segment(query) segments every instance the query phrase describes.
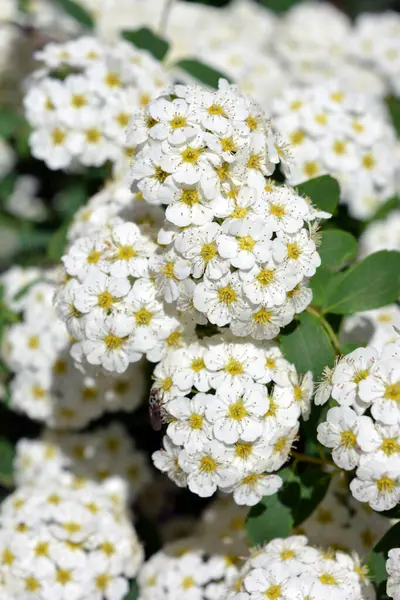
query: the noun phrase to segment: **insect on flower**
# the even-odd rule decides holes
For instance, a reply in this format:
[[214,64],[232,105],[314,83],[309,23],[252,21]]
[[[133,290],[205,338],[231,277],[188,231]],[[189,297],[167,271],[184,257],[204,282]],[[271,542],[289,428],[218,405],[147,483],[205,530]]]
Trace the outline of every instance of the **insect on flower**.
[[155,383],[150,390],[149,401],[149,413],[151,425],[155,431],[159,431],[162,427],[161,408],[163,394],[162,389],[155,387]]

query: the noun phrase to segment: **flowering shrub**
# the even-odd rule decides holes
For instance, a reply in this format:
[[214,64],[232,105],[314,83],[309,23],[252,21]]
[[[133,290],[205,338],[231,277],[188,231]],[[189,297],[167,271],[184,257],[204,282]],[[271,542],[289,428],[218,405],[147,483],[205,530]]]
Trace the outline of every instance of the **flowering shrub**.
[[179,0],[37,0],[33,3],[2,0],[0,16],[0,600],[385,600],[400,600],[400,324],[399,168],[399,18],[395,13],[359,14],[354,20],[328,3],[234,0],[222,8]]

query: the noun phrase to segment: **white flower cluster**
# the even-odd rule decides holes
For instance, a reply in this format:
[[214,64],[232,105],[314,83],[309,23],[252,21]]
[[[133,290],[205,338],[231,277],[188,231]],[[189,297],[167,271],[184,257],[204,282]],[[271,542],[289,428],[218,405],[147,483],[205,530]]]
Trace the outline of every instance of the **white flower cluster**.
[[[127,370],[130,363],[137,363],[145,353],[148,360],[156,362],[162,359],[168,347],[178,344],[183,325],[174,313],[167,314],[161,301],[156,298],[156,290],[149,268],[149,263],[156,250],[154,227],[144,218],[141,225],[117,217],[109,220],[101,209],[95,211],[99,220],[106,219],[109,224],[98,227],[94,222],[92,233],[86,237],[79,237],[70,247],[66,255],[62,258],[67,276],[65,285],[60,288],[55,299],[57,310],[75,341],[71,352],[78,363],[85,361],[92,365],[101,365],[106,371],[121,373]],[[107,204],[109,197],[105,190],[106,205],[114,211],[113,201]],[[133,205],[134,218],[140,220]]]
[[350,46],[350,53],[358,60],[372,70],[378,73],[386,83],[388,93],[392,93],[396,95],[400,94],[399,74],[400,76],[400,16],[395,12],[388,11],[379,14],[375,13],[364,13],[358,16],[352,34]]
[[388,344],[394,342],[399,338],[395,328],[400,329],[400,307],[396,304],[392,304],[378,309],[357,313],[345,318],[341,327],[340,337],[341,343],[352,343],[360,346],[365,345],[369,345],[380,351]]
[[272,103],[273,123],[287,138],[294,156],[295,164],[285,175],[289,184],[296,185],[314,177],[328,173],[337,178],[341,186],[342,201],[346,203],[352,216],[359,219],[367,219],[373,215],[378,206],[394,194],[397,188],[397,138],[393,127],[390,123],[383,105],[372,101],[361,94],[352,93],[335,79],[307,88],[290,88]]
[[120,600],[126,596],[129,588],[129,579],[135,576],[143,560],[143,551],[125,508],[107,497],[99,486],[92,484],[83,489],[48,483],[40,488],[26,486],[20,488],[6,499],[0,507],[0,554],[1,558],[0,575],[0,593],[15,600]]
[[251,336],[256,339],[271,339],[310,303],[312,295],[306,283],[320,265],[320,258],[310,232],[310,222],[319,217],[329,217],[328,213],[319,212],[287,186],[276,186],[265,177],[272,174],[280,156],[288,157],[288,150],[279,137],[274,136],[269,121],[255,102],[221,79],[219,90],[212,92],[196,86],[175,86],[172,95],[159,97],[131,120],[129,138],[140,144],[131,171],[133,190],[142,194],[144,199],[151,204],[167,204],[165,226],[158,234],[159,250],[149,259],[149,271],[158,294],[168,303],[177,303],[178,310],[194,312],[198,323],[203,324],[207,322],[220,326],[229,325],[235,336]]
[[217,489],[233,494],[236,504],[252,506],[256,504],[262,496],[274,494],[282,484],[281,478],[274,474],[288,459],[298,432],[300,415],[308,419],[313,388],[311,371],[302,379],[298,377],[295,368],[284,359],[278,346],[272,345],[257,346],[252,343],[236,341],[228,334],[193,342],[180,349],[169,351],[164,360],[157,365],[154,372],[155,386],[162,395],[162,416],[168,424],[163,450],[153,453],[154,464],[181,487],[188,486],[191,491],[203,497],[211,496]]
[[367,502],[374,510],[381,511],[388,510],[400,503],[400,340],[387,345],[380,352],[372,347],[360,348],[340,359],[329,376],[331,383],[325,390],[325,397],[318,400],[326,400],[330,393],[339,405],[328,410],[326,421],[318,425],[318,439],[323,445],[332,449],[332,458],[339,467],[346,470],[357,469],[356,476],[350,483],[350,489],[354,497],[361,502]]
[[240,561],[239,557],[231,552],[224,554],[218,552],[211,540],[204,540],[200,538],[188,538],[168,545],[149,559],[142,567],[138,575],[139,591],[138,600],[185,600],[189,598],[201,600],[219,600],[223,595],[228,584],[232,582],[238,575],[238,569],[237,565]]
[[[46,423],[49,427],[61,429],[78,429],[107,411],[127,410],[132,411],[140,405],[143,396],[145,375],[138,365],[132,366],[124,376],[110,378],[89,369],[84,373],[76,369],[70,356],[71,341],[64,323],[59,319],[53,306],[53,299],[57,281],[56,273],[50,270],[30,269],[24,270],[15,266],[2,276],[1,281],[5,289],[5,303],[13,309],[22,313],[20,322],[9,326],[5,332],[1,356],[9,368],[15,375],[10,385],[10,406],[14,409],[26,413],[29,417]],[[30,284],[25,294],[23,288]]]
[[108,426],[88,433],[64,433],[46,430],[40,439],[31,440],[22,438],[17,443],[14,464],[14,478],[18,486],[47,484],[67,481],[83,489],[93,481],[99,483],[109,495],[115,498],[119,486],[132,502],[152,478],[144,453],[134,448],[133,440],[119,423],[113,423]]
[[45,64],[44,68],[32,77],[24,101],[26,116],[33,129],[30,139],[31,151],[34,157],[44,160],[50,169],[76,169],[79,165],[90,166],[101,166],[107,162],[120,163],[130,162],[134,149],[125,143],[125,131],[132,114],[158,95],[169,82],[168,76],[160,64],[148,53],[135,49],[130,43],[122,41],[110,46],[93,37],[82,37],[62,44],[50,42],[35,56]]
[[388,573],[387,590],[387,595],[396,600],[400,600],[400,548],[394,548],[389,551],[388,555],[388,559],[386,563],[386,569]]
[[366,576],[366,569],[362,565],[357,555],[351,555],[340,552],[327,552],[310,546],[305,536],[293,536],[285,539],[276,538],[254,552],[241,569],[239,578],[223,596],[223,600],[256,600],[266,597],[270,600],[294,600],[312,598],[316,600],[339,600],[343,598],[347,600],[374,600],[375,593]]
[[400,210],[394,210],[389,213],[387,217],[381,220],[371,222],[360,237],[359,250],[361,257],[364,257],[376,252],[383,250],[400,250]]

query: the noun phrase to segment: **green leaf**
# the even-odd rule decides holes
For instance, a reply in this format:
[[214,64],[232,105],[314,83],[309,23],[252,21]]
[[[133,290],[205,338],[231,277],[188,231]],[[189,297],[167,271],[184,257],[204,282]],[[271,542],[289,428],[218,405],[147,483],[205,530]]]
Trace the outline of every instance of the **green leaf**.
[[329,474],[325,473],[318,469],[313,468],[309,468],[297,477],[300,487],[300,500],[296,504],[293,511],[294,523],[294,527],[298,527],[302,523],[312,514],[325,497],[331,482],[331,478]]
[[64,219],[70,219],[87,200],[87,194],[85,186],[81,183],[77,183],[60,192],[57,197],[57,209]]
[[387,101],[388,108],[391,115],[392,121],[398,135],[400,135],[400,98],[390,97]]
[[320,209],[333,214],[336,210],[340,196],[340,188],[338,182],[332,177],[328,175],[324,175],[310,180],[298,186],[297,187],[299,194],[307,196],[311,199],[313,204]]
[[138,598],[139,592],[139,587],[137,583],[136,579],[135,579],[131,581],[130,588],[128,593],[125,597],[124,600],[135,600]]
[[176,62],[174,66],[187,72],[193,77],[208,86],[217,89],[219,80],[221,78],[231,81],[229,77],[200,61],[195,59],[186,59]]
[[70,223],[67,221],[54,233],[49,242],[47,253],[48,258],[55,261],[59,261],[62,256],[63,256],[66,245],[67,238],[67,234]]
[[130,42],[135,46],[140,49],[146,50],[151,53],[154,57],[160,61],[162,61],[166,55],[169,49],[169,43],[164,39],[158,36],[152,31],[147,28],[141,28],[136,30],[124,30],[122,33],[123,38]]
[[18,290],[18,291],[13,297],[13,301],[17,301],[27,294],[27,292],[34,286],[39,283],[45,282],[45,279],[42,277],[38,277],[28,283]]
[[305,311],[299,318],[299,323],[296,329],[289,334],[281,336],[281,348],[286,359],[295,364],[296,368],[302,375],[311,369],[315,379],[320,376],[325,366],[332,366],[335,358],[335,352],[328,336],[320,321],[314,316]]
[[4,437],[0,437],[0,485],[8,488],[13,486],[13,471],[14,449],[10,442]]
[[67,13],[83,26],[90,29],[94,29],[94,21],[92,17],[81,5],[76,2],[72,0],[55,0]]
[[310,279],[309,285],[313,293],[313,297],[312,301],[314,306],[323,306],[324,304],[328,286],[334,277],[334,273],[328,269],[321,265],[317,270],[315,275]]
[[373,216],[368,222],[369,223],[374,221],[381,220],[388,216],[393,210],[400,208],[400,200],[397,196],[391,198],[379,207]]
[[357,253],[357,240],[348,232],[338,229],[328,229],[322,233],[322,241],[319,249],[319,253],[324,267],[337,269],[343,266],[353,259]]
[[278,13],[286,11],[298,2],[298,0],[261,0],[262,4],[268,9]]
[[400,252],[392,251],[382,251],[370,255],[344,272],[337,274],[329,288],[325,301],[324,311],[343,315],[378,308],[395,302],[400,295]]
[[12,110],[8,108],[1,108],[0,113],[0,138],[8,138],[14,135],[16,131],[24,122],[24,118],[19,114]]
[[368,565],[375,584],[376,584],[379,593],[384,595],[387,577],[386,566],[387,555],[390,549],[399,547],[400,533],[400,523],[397,523],[389,530],[375,546],[371,553]]
[[349,342],[345,342],[340,345],[341,354],[345,355],[349,354],[361,346],[363,345],[359,343]]

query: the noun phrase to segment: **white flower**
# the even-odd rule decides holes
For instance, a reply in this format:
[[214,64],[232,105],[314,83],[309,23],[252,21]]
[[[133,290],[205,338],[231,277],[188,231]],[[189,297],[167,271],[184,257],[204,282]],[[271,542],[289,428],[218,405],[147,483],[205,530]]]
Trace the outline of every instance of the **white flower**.
[[130,275],[134,277],[140,277],[146,274],[147,266],[147,257],[152,256],[152,244],[142,236],[139,227],[133,223],[124,223],[115,227],[111,231],[110,240],[105,242],[107,248],[104,257],[107,262],[110,273],[113,277],[126,277]]
[[278,236],[273,243],[273,256],[279,263],[283,262],[295,268],[300,280],[304,277],[310,277],[315,274],[316,268],[320,266],[321,260],[316,250],[315,243],[309,237],[306,230],[302,229],[300,232],[291,235],[289,234],[278,232]]
[[332,378],[333,389],[332,390],[332,396],[339,404],[348,406],[359,407],[363,411],[368,406],[368,402],[364,402],[359,396],[360,383],[367,378],[374,366],[377,356],[377,352],[371,348],[358,348],[339,361],[334,370]]
[[171,480],[179,487],[186,487],[187,483],[187,478],[185,473],[179,465],[178,463],[178,459],[182,451],[180,447],[174,445],[168,436],[164,436],[163,443],[164,449],[158,450],[152,454],[152,459],[156,467],[161,471],[167,473]]
[[216,491],[217,487],[227,487],[232,484],[236,477],[236,473],[226,461],[226,451],[224,445],[216,441],[211,441],[203,447],[201,451],[191,454],[184,450],[179,455],[179,464],[188,475],[187,480],[189,489],[195,493],[202,497],[207,497],[212,495]]
[[109,277],[100,271],[93,269],[85,279],[82,286],[75,292],[75,306],[80,312],[87,313],[92,312],[95,307],[108,312],[107,314],[114,309],[122,297],[127,295],[131,287],[127,278],[119,278]]
[[264,600],[264,598],[273,596],[277,600],[284,600],[287,598],[288,584],[288,573],[282,566],[275,565],[274,569],[267,570],[263,569],[254,569],[245,577],[244,584],[245,589],[250,593],[250,598],[253,600]]
[[237,384],[245,387],[250,381],[259,379],[263,371],[263,359],[259,350],[251,344],[245,344],[231,343],[233,344],[220,343],[210,347],[204,356],[204,362],[209,373],[209,378],[212,386],[218,389],[223,386],[228,387],[233,384]]
[[367,502],[374,510],[379,511],[389,510],[398,504],[400,500],[400,466],[397,457],[389,457],[384,460],[371,458],[367,455],[363,457],[357,470],[357,476],[350,484],[350,488],[353,495],[356,499],[362,502]]
[[170,173],[176,182],[190,185],[199,183],[202,178],[212,175],[212,165],[218,165],[220,161],[217,155],[210,152],[207,148],[202,134],[198,133],[195,137],[186,142],[182,145],[176,146],[169,146],[167,142],[163,142],[163,154],[160,159],[160,165],[164,172]]
[[370,421],[368,417],[358,417],[356,413],[349,407],[344,406],[331,408],[327,414],[326,421],[318,425],[318,439],[320,443],[327,447],[333,448],[332,456],[336,464],[340,467],[346,470],[352,470],[358,465],[361,452],[357,442],[359,436],[363,430],[365,420]]
[[388,595],[395,600],[399,600],[400,596],[400,548],[394,548],[388,551],[388,558],[386,564],[386,569],[389,576],[388,578],[386,590]]
[[268,225],[275,231],[280,231],[291,234],[300,230],[308,214],[308,209],[307,202],[301,197],[295,194],[286,186],[272,192],[263,192],[266,202],[266,206],[264,212]]
[[176,352],[176,366],[177,370],[174,376],[175,383],[182,389],[190,389],[194,387],[201,392],[207,392],[211,386],[210,380],[211,374],[205,363],[204,358],[206,352],[206,348],[198,343],[193,343],[187,347],[180,349]]
[[229,387],[225,386],[218,390],[213,403],[210,403],[206,410],[206,414],[208,421],[212,422],[214,434],[217,439],[230,444],[234,443],[240,438],[246,441],[254,441],[261,435],[263,427],[260,417],[268,410],[268,400],[263,394],[261,386],[254,384],[247,384],[245,388],[237,384],[234,384]]
[[230,263],[235,267],[242,270],[249,270],[254,266],[255,262],[262,263],[268,262],[271,256],[271,232],[265,222],[261,220],[250,219],[246,220],[241,220],[232,223],[229,229],[229,235],[221,234],[217,241],[219,253],[222,257],[230,259]]
[[368,404],[372,403],[371,412],[374,418],[388,425],[400,424],[400,364],[398,359],[396,360],[380,361],[373,373],[360,382],[359,389],[359,394],[362,401]]
[[235,317],[244,316],[251,311],[249,306],[243,297],[241,289],[242,285],[236,273],[225,275],[215,282],[205,277],[202,283],[196,286],[193,299],[194,306],[201,312],[207,315],[208,320],[212,323],[221,326],[228,324]]
[[191,271],[194,278],[199,279],[204,273],[207,278],[218,280],[229,272],[229,260],[225,259],[219,254],[218,245],[218,240],[221,228],[217,223],[208,223],[200,227],[190,227],[175,239],[175,247],[182,255],[186,259],[191,262]]
[[255,471],[247,474],[234,485],[224,490],[225,491],[233,492],[234,501],[239,505],[254,506],[260,501],[262,497],[272,495],[278,491],[282,484],[282,479],[277,475],[270,475]]
[[181,446],[184,446],[189,453],[193,453],[201,451],[204,446],[208,441],[209,437],[209,432],[211,425],[205,420],[205,413],[207,406],[214,401],[214,397],[207,394],[199,393],[189,400],[184,397],[175,398],[169,401],[166,410],[175,418],[168,426],[167,433],[174,443]]
[[400,430],[397,424],[395,425],[383,425],[377,422],[374,424],[372,420],[368,420],[363,426],[359,432],[357,437],[357,441],[361,449],[365,452],[375,454],[376,458],[383,459],[400,453]]
[[170,178],[165,183],[158,195],[159,200],[168,205],[166,209],[166,219],[179,227],[184,227],[191,224],[196,225],[204,225],[212,221],[214,216],[210,202],[199,187],[195,185],[191,185],[178,184]]
[[234,335],[239,336],[250,336],[257,340],[269,340],[275,338],[279,333],[280,329],[292,321],[294,315],[294,311],[288,302],[278,307],[272,307],[262,304],[254,308],[251,312],[250,317],[247,316],[247,313],[239,315],[237,320],[234,320],[231,325],[231,330]]
[[239,276],[243,282],[243,292],[253,304],[261,304],[271,307],[282,305],[286,299],[286,293],[295,286],[297,278],[295,270],[282,264],[277,264],[271,260],[261,267],[256,265],[247,272],[241,271]]
[[149,107],[149,113],[156,123],[150,128],[149,133],[150,137],[159,140],[168,140],[169,144],[178,145],[183,144],[191,138],[197,136],[195,116],[185,100],[177,98],[171,101],[161,98],[154,101]]
[[190,262],[180,257],[171,249],[168,253],[156,255],[151,258],[149,264],[150,271],[154,276],[157,290],[164,298],[166,302],[170,303],[178,298],[180,291],[180,281],[185,279],[189,276],[191,267]]

